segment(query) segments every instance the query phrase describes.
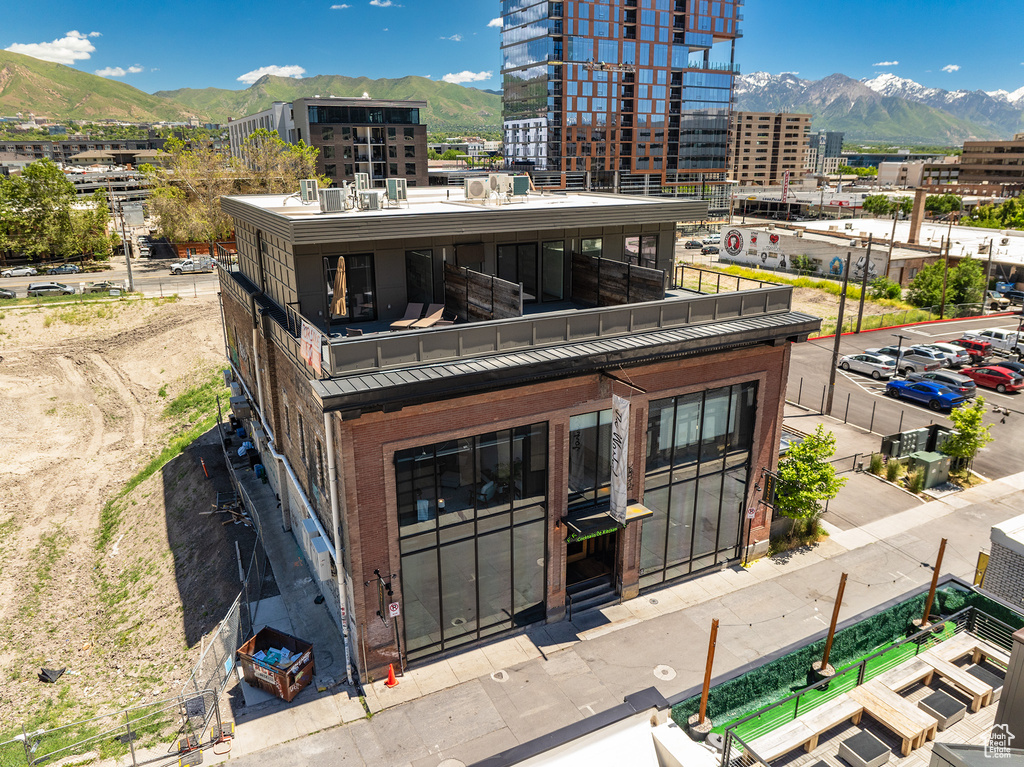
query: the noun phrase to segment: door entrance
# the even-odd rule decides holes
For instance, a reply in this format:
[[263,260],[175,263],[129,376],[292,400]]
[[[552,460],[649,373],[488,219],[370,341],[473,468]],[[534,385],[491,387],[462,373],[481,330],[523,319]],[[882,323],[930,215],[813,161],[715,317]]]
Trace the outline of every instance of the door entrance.
[[612,531],[580,541],[567,543],[566,583],[567,587],[598,578],[613,575],[615,567],[615,555],[618,531]]

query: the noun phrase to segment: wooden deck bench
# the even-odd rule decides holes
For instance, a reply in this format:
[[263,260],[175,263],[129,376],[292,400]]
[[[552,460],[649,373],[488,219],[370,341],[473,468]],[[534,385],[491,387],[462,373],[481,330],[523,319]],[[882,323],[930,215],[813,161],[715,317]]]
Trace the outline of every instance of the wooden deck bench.
[[854,725],[859,724],[863,713],[864,707],[845,693],[798,717],[796,721],[804,723],[815,735],[804,745],[806,752],[811,752],[817,747],[819,736],[849,719]]
[[971,655],[972,663],[976,664],[984,657],[1008,668],[1010,658],[1007,652],[985,640],[965,633],[961,633],[935,646],[922,655],[931,655],[953,663],[967,655]]
[[897,692],[918,682],[922,682],[927,686],[931,681],[935,669],[916,656],[909,661],[905,661],[893,668],[876,676],[873,680],[880,683],[892,691]]
[[993,691],[992,686],[958,666],[944,659],[926,653],[919,657],[926,663],[932,666],[941,677],[970,696],[972,700],[971,708],[972,712],[976,712],[983,706],[987,705],[991,702]]
[[863,706],[864,711],[880,724],[895,733],[902,741],[902,755],[907,757],[913,749],[922,746],[926,739],[934,739],[937,729],[937,720],[927,714],[876,680],[872,680],[847,692],[846,695]]
[[774,760],[808,743],[812,738],[816,738],[816,734],[802,721],[796,719],[756,739],[748,744],[758,757],[767,762]]

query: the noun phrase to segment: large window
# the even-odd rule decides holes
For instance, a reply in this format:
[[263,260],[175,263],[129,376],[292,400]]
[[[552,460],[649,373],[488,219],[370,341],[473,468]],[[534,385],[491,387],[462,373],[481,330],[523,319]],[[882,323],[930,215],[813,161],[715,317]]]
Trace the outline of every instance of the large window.
[[376,304],[372,255],[344,255],[324,258],[327,300],[329,314],[331,322],[364,322],[376,319]]
[[396,461],[405,643],[409,658],[425,657],[498,632],[542,620],[544,616],[546,545],[547,455],[547,424],[540,423],[397,452]]
[[610,463],[612,410],[605,410],[570,418],[569,451],[568,502],[570,508],[589,506],[608,499],[610,491]]
[[640,587],[650,586],[738,557],[756,415],[756,383],[752,382],[651,402],[648,417],[646,473],[644,503],[655,515],[643,521]]

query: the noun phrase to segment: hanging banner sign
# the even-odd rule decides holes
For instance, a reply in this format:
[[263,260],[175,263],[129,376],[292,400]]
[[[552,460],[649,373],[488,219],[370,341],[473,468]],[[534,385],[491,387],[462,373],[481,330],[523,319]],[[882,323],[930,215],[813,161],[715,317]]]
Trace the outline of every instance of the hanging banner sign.
[[322,373],[322,339],[320,331],[314,326],[303,320],[301,327],[301,356],[314,371],[319,378]]
[[630,402],[626,399],[613,395],[613,405],[611,461],[610,516],[621,525],[625,525],[627,514],[628,476],[628,447]]
[[784,174],[784,180],[782,196],[782,201],[787,203],[788,199],[790,179],[790,171],[786,171]]

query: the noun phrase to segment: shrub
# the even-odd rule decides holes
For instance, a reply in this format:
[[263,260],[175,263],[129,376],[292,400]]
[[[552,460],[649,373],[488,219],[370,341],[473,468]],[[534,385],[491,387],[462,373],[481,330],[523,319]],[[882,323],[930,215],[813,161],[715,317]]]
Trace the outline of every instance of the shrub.
[[882,454],[878,453],[872,453],[870,461],[870,472],[875,475],[878,476],[882,475],[884,463]]
[[890,458],[886,464],[885,471],[886,479],[890,482],[895,482],[899,477],[901,466],[900,462],[894,458]]
[[909,472],[906,477],[908,490],[916,495],[920,493],[923,489],[924,475],[922,471],[916,469]]

